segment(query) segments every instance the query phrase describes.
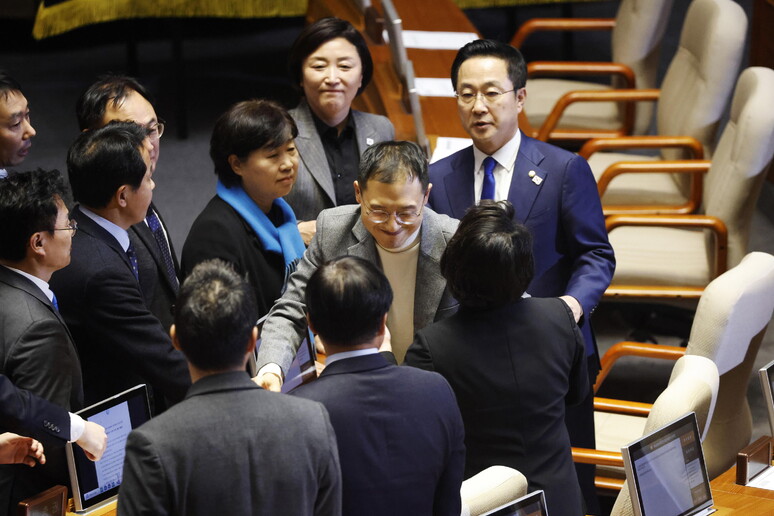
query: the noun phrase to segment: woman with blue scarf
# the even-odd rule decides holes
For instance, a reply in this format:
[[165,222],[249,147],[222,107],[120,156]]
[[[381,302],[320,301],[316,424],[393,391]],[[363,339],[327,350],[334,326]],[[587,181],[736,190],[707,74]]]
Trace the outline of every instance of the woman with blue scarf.
[[294,270],[305,249],[293,211],[282,198],[290,192],[296,180],[298,165],[298,154],[293,140],[299,133],[293,120],[284,109],[274,102],[263,100],[251,100],[235,104],[216,121],[210,144],[210,153],[218,179],[216,194],[194,222],[183,248],[181,268],[184,276],[188,275],[196,264],[212,258],[220,258],[232,264],[240,274],[245,275],[255,291],[260,315],[265,315],[283,292],[289,276]]

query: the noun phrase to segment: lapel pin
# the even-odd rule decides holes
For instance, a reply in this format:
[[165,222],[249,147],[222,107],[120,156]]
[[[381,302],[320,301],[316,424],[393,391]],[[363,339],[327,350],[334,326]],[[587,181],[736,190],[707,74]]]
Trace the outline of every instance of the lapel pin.
[[528,174],[534,184],[539,186],[542,182],[543,180],[544,179],[539,176],[538,177],[536,173],[534,170],[530,170]]
[[374,144],[374,140],[371,138],[367,138],[366,140],[366,144],[369,146],[373,145]]

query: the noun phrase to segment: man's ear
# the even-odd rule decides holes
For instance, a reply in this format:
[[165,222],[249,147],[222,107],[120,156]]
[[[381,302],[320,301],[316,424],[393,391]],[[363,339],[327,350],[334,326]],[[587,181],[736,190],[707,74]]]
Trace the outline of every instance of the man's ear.
[[251,354],[254,353],[256,346],[258,335],[258,327],[253,327],[247,344],[246,351],[247,354]]
[[433,185],[431,184],[433,183],[428,183],[427,189],[424,195],[423,204],[427,204],[427,203],[429,199],[429,195]]
[[379,331],[378,330],[378,335],[380,335],[380,336],[385,334],[387,318],[389,313],[385,313],[382,319]]
[[170,336],[174,349],[181,351],[180,345],[176,335],[176,325],[172,324],[169,331]]
[[119,207],[124,208],[127,206],[127,194],[129,189],[129,185],[121,185],[117,190],[114,196],[116,202]]
[[30,236],[29,241],[29,248],[32,250],[33,254],[41,257],[45,257],[45,249],[44,245],[46,236],[43,232],[37,232]]
[[353,185],[355,193],[356,200],[358,204],[362,204],[361,199],[361,192],[360,188],[359,183],[356,179],[354,182],[353,180]]

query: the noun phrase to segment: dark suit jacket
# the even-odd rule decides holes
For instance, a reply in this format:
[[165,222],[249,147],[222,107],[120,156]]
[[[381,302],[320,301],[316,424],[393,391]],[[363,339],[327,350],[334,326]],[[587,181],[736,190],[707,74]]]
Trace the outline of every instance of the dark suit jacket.
[[341,509],[341,478],[335,436],[326,411],[322,405],[262,390],[254,384],[243,371],[212,375],[201,379],[192,386],[185,400],[132,432],[128,437],[122,483],[119,495],[118,514],[122,516],[178,514],[190,516],[223,514],[234,515],[338,515]]
[[5,375],[0,375],[0,425],[5,430],[37,439],[46,447],[52,448],[64,445],[66,441],[70,439],[70,420],[68,411],[22,389],[17,389]]
[[[522,134],[508,198],[515,208],[515,218],[528,227],[534,239],[533,248],[536,275],[526,291],[535,297],[555,297],[567,294],[577,299],[583,308],[585,318],[581,322],[581,329],[585,338],[587,355],[598,354],[589,322],[589,318],[611,281],[615,265],[613,250],[609,243],[596,184],[587,162],[575,154],[528,137]],[[433,185],[428,202],[435,211],[461,219],[466,209],[474,204],[474,162],[473,147],[469,147],[429,166],[430,181]],[[530,171],[543,180],[537,185],[529,175]]]
[[380,354],[342,359],[325,368],[319,379],[295,389],[291,394],[321,402],[327,409],[337,437],[342,474],[344,515],[459,515],[461,508],[460,495],[465,453],[462,420],[453,394],[447,382],[439,375],[389,364]]
[[[168,331],[173,321],[172,308],[176,300],[176,292],[175,287],[166,273],[166,269],[157,244],[152,232],[146,223],[143,221],[130,228],[129,232],[136,237],[132,239],[139,257],[147,257],[149,270],[153,272],[151,277],[143,280],[143,296],[150,310],[161,322],[164,329]],[[150,208],[154,210],[165,229],[175,270],[178,275],[180,269],[175,251],[168,231],[160,213],[152,203]]]
[[[324,146],[317,130],[308,104],[303,98],[297,107],[289,111],[297,125],[298,133],[295,142],[300,157],[296,183],[290,193],[284,198],[293,209],[298,221],[315,220],[322,210],[336,206],[334,185],[331,171],[326,156]],[[355,135],[360,155],[372,144],[394,139],[394,129],[390,121],[384,116],[352,110],[351,114],[355,125]]]
[[580,402],[589,391],[582,337],[568,307],[559,299],[526,298],[499,309],[476,312],[463,308],[456,314],[419,331],[406,356],[405,364],[441,373],[449,381],[457,397],[465,426],[466,462],[466,478],[492,465],[506,465],[519,470],[526,476],[531,490],[544,488],[551,516],[582,515],[582,498],[571,456],[569,436],[565,424],[565,405]]
[[147,308],[138,282],[132,272],[128,258],[116,239],[76,207],[70,213],[78,223],[78,231],[73,239],[70,265],[53,274],[50,284],[57,296],[60,310],[75,340],[82,361],[86,405],[116,394],[139,383],[148,383],[173,402],[181,400],[190,385],[190,378],[186,362],[182,354],[172,347],[170,338],[159,321]]
[[[61,317],[41,290],[28,279],[0,265],[0,346],[0,372],[8,377],[14,384],[54,403],[67,410],[76,411],[83,407],[83,392],[80,363],[70,334]],[[0,468],[0,513],[4,512],[5,508],[58,483],[68,483],[64,451],[61,446],[46,449],[48,464],[31,469],[23,465],[5,465]]]
[[255,233],[249,225],[231,206],[216,195],[210,201],[194,222],[184,244],[182,259],[183,278],[187,277],[198,263],[214,258],[219,258],[234,265],[239,274],[246,275],[248,281],[254,289],[260,316],[265,315],[280,296],[284,282],[285,268],[284,259],[280,254],[265,251]]

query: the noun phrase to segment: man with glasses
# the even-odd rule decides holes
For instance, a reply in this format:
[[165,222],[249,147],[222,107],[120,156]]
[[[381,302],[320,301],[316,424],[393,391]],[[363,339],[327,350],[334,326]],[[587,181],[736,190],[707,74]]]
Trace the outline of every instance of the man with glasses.
[[307,282],[317,268],[331,259],[344,255],[358,256],[378,265],[387,277],[394,294],[394,300],[388,313],[387,324],[395,357],[401,362],[416,330],[455,312],[458,305],[447,289],[439,268],[440,258],[457,225],[457,221],[438,214],[424,206],[431,191],[427,173],[427,160],[420,148],[412,142],[381,142],[368,148],[362,156],[357,180],[354,184],[358,205],[348,205],[325,210],[318,217],[316,234],[289,282],[286,292],[273,307],[262,330],[262,342],[257,359],[259,369],[257,381],[265,387],[277,391],[304,336],[306,311],[304,299]]
[[[526,65],[520,52],[509,45],[491,40],[476,40],[461,48],[452,66],[451,79],[456,92],[459,115],[463,126],[473,140],[473,145],[433,164],[430,168],[430,179],[435,186],[428,202],[436,211],[461,219],[467,208],[483,199],[508,200],[514,205],[516,219],[527,226],[533,237],[535,275],[526,292],[534,297],[560,297],[570,308],[584,336],[590,385],[593,385],[599,368],[599,357],[589,318],[610,283],[615,266],[613,251],[609,243],[596,184],[587,162],[581,157],[552,145],[529,138],[518,130],[518,118],[526,98]],[[573,446],[594,447],[593,390],[583,404],[567,411],[567,421]],[[593,466],[583,466],[581,483],[590,513],[596,513],[596,498],[593,480]]]
[[[157,116],[148,91],[134,78],[118,75],[106,75],[90,86],[81,96],[76,105],[76,113],[81,131],[93,130],[104,126],[112,120],[132,121],[146,128],[151,146],[151,169],[155,172],[160,150],[160,139],[164,132],[165,124]],[[137,251],[143,295],[150,310],[161,322],[167,331],[172,323],[172,309],[179,287],[179,264],[169,234],[158,209],[152,202],[144,221],[131,227],[130,236]]]

